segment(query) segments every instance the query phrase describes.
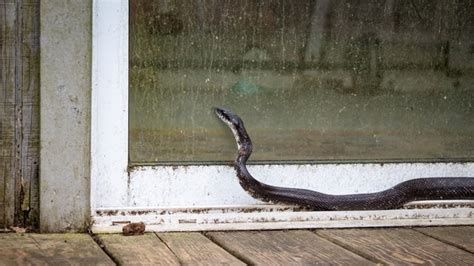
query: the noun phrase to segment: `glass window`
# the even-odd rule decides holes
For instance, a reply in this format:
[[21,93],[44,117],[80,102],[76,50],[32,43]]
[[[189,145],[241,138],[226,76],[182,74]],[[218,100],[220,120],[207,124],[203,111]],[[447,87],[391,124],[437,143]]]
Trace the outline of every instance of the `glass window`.
[[227,107],[241,116],[254,143],[253,162],[271,161],[282,162],[333,160],[338,161],[449,160],[474,159],[474,1],[439,1],[417,0],[410,1],[246,0],[203,0],[197,1],[175,0],[130,0],[130,100],[129,153],[131,163],[176,163],[227,162],[236,156],[235,142],[230,132],[211,110],[214,105]]

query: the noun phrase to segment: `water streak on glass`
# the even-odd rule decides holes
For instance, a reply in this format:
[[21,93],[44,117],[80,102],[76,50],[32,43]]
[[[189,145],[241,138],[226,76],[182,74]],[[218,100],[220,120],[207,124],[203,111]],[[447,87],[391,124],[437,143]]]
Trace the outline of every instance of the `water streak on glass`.
[[369,160],[474,160],[474,12],[474,1],[453,0],[372,1],[208,0],[193,1],[179,0],[130,0],[130,159],[132,163],[167,163],[232,161],[236,152],[235,143],[231,133],[212,112],[213,105],[227,107],[242,117],[254,143],[253,161],[273,161],[280,162],[334,160],[338,161]]

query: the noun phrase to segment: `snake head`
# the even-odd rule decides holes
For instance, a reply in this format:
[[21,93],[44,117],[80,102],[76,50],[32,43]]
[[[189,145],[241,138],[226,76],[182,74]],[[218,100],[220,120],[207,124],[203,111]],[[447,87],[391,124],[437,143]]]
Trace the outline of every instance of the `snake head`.
[[244,158],[245,161],[249,157],[252,152],[252,143],[250,138],[248,135],[244,126],[244,123],[241,118],[229,110],[225,109],[226,108],[215,107],[214,110],[216,114],[231,130],[233,134],[236,141],[237,147],[239,151],[239,158]]
[[232,129],[238,128],[237,127],[242,124],[242,120],[235,114],[229,110],[219,107],[215,107],[214,110],[217,116],[226,124]]
[[229,110],[219,107],[215,107],[214,110],[217,115],[231,130],[233,134],[237,144],[238,149],[244,148],[246,153],[250,154],[251,152],[252,146],[250,138],[247,133],[243,122],[240,117],[235,114]]

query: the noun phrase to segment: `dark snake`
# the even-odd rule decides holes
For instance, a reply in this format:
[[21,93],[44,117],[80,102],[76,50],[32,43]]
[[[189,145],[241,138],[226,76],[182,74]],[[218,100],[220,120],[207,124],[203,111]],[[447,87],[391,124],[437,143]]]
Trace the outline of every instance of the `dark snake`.
[[248,172],[246,164],[252,152],[252,142],[244,126],[242,119],[238,116],[230,111],[223,108],[214,108],[215,112],[220,119],[231,129],[237,143],[238,153],[234,163],[234,167],[240,184],[245,191],[255,198],[267,202],[297,205],[314,210],[371,210],[392,209],[401,208],[405,204],[409,202],[423,200],[449,200],[474,199],[474,178],[464,177],[440,177],[418,178],[399,183],[395,186],[383,191],[372,193],[349,194],[343,195],[331,195],[305,189],[280,187],[269,185],[258,181]]

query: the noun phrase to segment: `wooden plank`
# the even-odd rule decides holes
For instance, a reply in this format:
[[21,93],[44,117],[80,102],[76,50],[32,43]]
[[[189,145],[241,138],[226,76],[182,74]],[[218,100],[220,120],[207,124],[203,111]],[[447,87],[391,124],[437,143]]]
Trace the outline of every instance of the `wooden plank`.
[[397,228],[399,229],[364,229],[330,230],[318,230],[317,234],[322,236],[346,248],[364,256],[384,263],[393,264],[435,264],[458,265],[466,265],[471,264],[474,260],[474,255],[447,244],[441,242],[413,230]]
[[177,256],[181,264],[194,265],[245,265],[245,264],[214,243],[203,235],[199,233],[159,233],[158,236]]
[[54,235],[26,234],[0,234],[0,251],[1,265],[113,265],[113,261],[100,249],[90,236],[83,234],[58,234]]
[[85,234],[32,234],[31,236],[40,248],[42,252],[47,258],[50,265],[62,265],[66,264],[85,265],[114,265],[113,261],[106,254],[89,235]]
[[14,3],[2,0],[0,3],[0,23],[3,27],[0,27],[0,49],[1,53],[0,58],[1,67],[0,82],[0,138],[2,141],[2,145],[0,145],[0,153],[4,156],[0,166],[0,186],[4,186],[3,193],[1,200],[5,202],[2,211],[3,215],[0,219],[0,226],[5,227],[12,225],[14,218],[14,201],[15,197],[14,192],[14,157],[15,145],[14,141],[15,137],[14,106],[15,78],[15,30],[16,8]]
[[39,1],[25,0],[10,1],[0,0],[0,52],[0,141],[0,199],[2,203],[0,207],[0,227],[7,227],[15,224],[21,226],[37,226],[39,203],[38,197],[39,147]]
[[415,228],[415,230],[439,240],[450,244],[469,251],[474,253],[474,226],[470,226],[456,227],[453,226],[449,227],[433,227],[419,228]]
[[19,199],[17,209],[17,215],[16,219],[18,224],[26,222],[23,226],[27,226],[38,227],[39,213],[39,122],[39,79],[39,2],[26,1],[22,0],[20,9],[21,15],[21,25],[19,25],[20,33],[18,39],[20,43],[17,47],[21,52],[17,55],[21,58],[18,62],[17,71],[18,81],[17,88],[19,97],[17,97],[17,105],[22,107],[19,112],[17,126],[16,130],[18,134],[17,142],[20,146],[17,167],[19,183],[18,194]]
[[48,261],[47,257],[43,254],[39,246],[30,235],[24,234],[0,234],[0,265],[48,265]]
[[124,236],[120,234],[102,234],[96,236],[104,247],[104,248],[113,259],[118,263],[122,265],[179,265],[178,259],[176,257],[159,238],[152,234],[147,234],[139,236]]
[[371,262],[326,240],[309,231],[297,230],[299,231],[271,231],[221,232],[216,232],[208,233],[208,236],[217,243],[248,263],[252,264],[271,265],[302,264],[328,263],[333,264],[346,264],[354,265],[361,264],[365,265]]

